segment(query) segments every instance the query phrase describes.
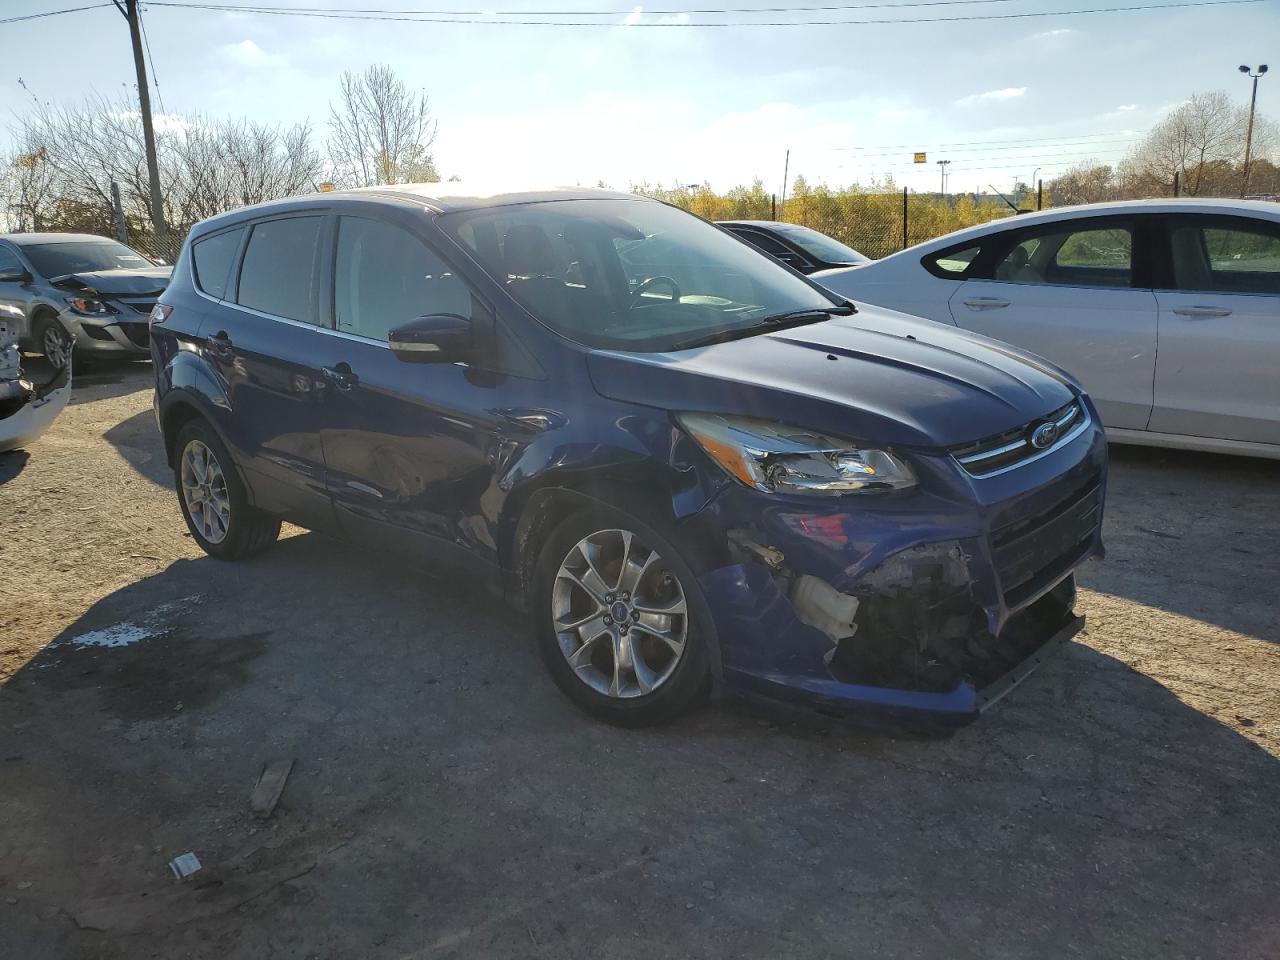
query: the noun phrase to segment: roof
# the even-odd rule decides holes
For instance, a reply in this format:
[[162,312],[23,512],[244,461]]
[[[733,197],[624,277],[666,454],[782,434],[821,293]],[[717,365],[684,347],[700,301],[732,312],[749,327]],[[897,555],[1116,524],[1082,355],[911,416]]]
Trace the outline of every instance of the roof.
[[1280,221],[1280,203],[1255,200],[1188,198],[1158,198],[1152,199],[1118,201],[1058,207],[1012,215],[955,231],[890,255],[895,257],[920,248],[939,248],[962,242],[971,237],[980,237],[996,231],[1064,220],[1125,213],[1142,214],[1161,214],[1193,212],[1204,214],[1245,215]]
[[450,213],[488,207],[561,200],[604,199],[649,199],[634,194],[598,188],[570,187],[532,187],[525,185],[452,181],[445,182],[375,186],[301,195],[267,202],[226,212],[207,219],[200,226],[220,225],[278,210],[282,212],[329,203],[336,199],[379,199],[415,204],[431,212]]
[[112,240],[112,238],[91,234],[47,232],[45,233],[18,233],[0,234],[2,238],[14,243],[19,246],[82,241],[95,241]]

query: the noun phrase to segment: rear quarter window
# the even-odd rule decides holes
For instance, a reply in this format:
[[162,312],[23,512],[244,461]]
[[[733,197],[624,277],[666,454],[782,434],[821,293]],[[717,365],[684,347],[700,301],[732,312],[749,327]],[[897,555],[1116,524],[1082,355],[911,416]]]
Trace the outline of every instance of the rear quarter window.
[[196,240],[192,245],[193,270],[197,287],[208,295],[221,299],[225,296],[233,261],[239,248],[244,229],[241,227]]
[[979,243],[948,248],[942,251],[925,256],[921,261],[923,266],[933,275],[946,279],[966,279],[981,250]]

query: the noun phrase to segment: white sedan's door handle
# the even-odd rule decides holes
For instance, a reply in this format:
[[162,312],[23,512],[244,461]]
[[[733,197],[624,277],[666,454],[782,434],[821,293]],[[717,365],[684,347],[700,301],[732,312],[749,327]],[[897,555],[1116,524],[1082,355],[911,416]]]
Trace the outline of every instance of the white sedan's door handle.
[[963,301],[964,305],[973,310],[988,310],[1004,308],[1010,305],[1010,300],[996,297],[974,297]]
[[1177,315],[1194,318],[1207,318],[1222,317],[1230,315],[1232,311],[1230,309],[1210,306],[1188,306],[1184,307],[1173,308],[1173,312]]

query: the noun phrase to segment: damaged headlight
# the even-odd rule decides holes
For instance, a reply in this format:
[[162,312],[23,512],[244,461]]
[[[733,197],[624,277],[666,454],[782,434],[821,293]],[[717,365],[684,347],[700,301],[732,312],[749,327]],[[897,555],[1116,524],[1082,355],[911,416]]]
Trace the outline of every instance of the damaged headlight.
[[812,430],[753,419],[712,414],[688,413],[677,416],[680,424],[716,462],[743,484],[761,491],[793,494],[838,495],[855,492],[865,493],[904,489],[915,485],[916,479],[908,464],[886,450],[861,447],[848,440],[827,436]]
[[65,299],[75,313],[87,316],[105,316],[110,315],[115,312],[106,304],[99,300],[87,297],[67,297]]

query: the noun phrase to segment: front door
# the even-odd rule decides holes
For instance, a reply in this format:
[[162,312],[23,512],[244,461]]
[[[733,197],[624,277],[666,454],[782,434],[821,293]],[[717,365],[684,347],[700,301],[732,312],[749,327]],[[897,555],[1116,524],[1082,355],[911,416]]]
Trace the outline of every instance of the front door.
[[322,215],[278,217],[253,224],[239,268],[223,301],[209,311],[199,330],[205,351],[223,381],[232,412],[223,425],[256,504],[306,526],[324,527],[331,522],[319,430],[323,392],[318,352],[320,335],[316,330],[319,253],[327,219]]
[[381,544],[397,544],[432,556],[493,558],[488,522],[479,514],[499,460],[499,427],[494,377],[465,364],[409,364],[397,358],[388,347],[387,332],[419,316],[444,313],[473,318],[473,297],[468,287],[420,237],[392,223],[361,217],[338,217],[333,277],[333,330],[321,331],[328,378],[323,439],[330,492],[339,522],[352,537]]
[[949,303],[956,325],[1022,347],[1059,365],[1078,378],[1093,399],[1106,427],[1145,430],[1151,412],[1156,359],[1156,303],[1152,290],[1134,287],[1134,228],[1133,221],[1111,218],[1103,221],[1066,221],[1009,233],[1008,242],[996,253],[988,279],[969,279],[958,285]]
[[1236,217],[1186,216],[1168,220],[1173,289],[1158,290],[1160,343],[1151,430],[1156,432],[1280,445],[1280,223]]

